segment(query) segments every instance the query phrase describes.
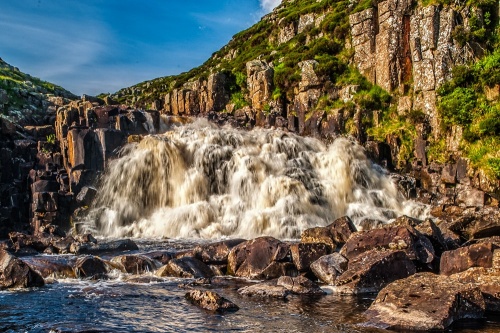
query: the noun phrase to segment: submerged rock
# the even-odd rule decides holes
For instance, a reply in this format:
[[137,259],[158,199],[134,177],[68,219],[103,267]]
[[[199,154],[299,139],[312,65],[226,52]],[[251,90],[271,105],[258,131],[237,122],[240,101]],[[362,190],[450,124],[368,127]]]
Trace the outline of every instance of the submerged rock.
[[274,280],[273,282],[269,282],[259,283],[254,285],[248,286],[238,289],[238,293],[242,295],[249,296],[265,297],[278,298],[285,298],[292,292],[283,286],[278,286]]
[[4,250],[0,250],[0,289],[26,288],[35,287],[40,287],[44,285],[44,280],[40,274],[31,268],[23,261]]
[[407,278],[393,282],[380,291],[375,301],[365,313],[369,320],[363,325],[379,328],[401,330],[444,330],[455,321],[463,318],[478,319],[483,317],[485,309],[485,303],[479,287],[463,284],[453,278],[427,273],[419,273]]
[[303,276],[292,277],[284,276],[279,278],[277,282],[277,286],[281,286],[285,288],[295,294],[320,295],[324,295],[325,293],[317,284]]
[[66,258],[62,258],[58,256],[44,256],[42,257],[31,257],[25,258],[25,262],[33,269],[40,273],[43,278],[75,278],[76,276],[73,268]]
[[185,297],[192,303],[202,308],[210,311],[223,312],[233,312],[239,310],[238,306],[229,300],[212,291],[193,290],[186,293]]

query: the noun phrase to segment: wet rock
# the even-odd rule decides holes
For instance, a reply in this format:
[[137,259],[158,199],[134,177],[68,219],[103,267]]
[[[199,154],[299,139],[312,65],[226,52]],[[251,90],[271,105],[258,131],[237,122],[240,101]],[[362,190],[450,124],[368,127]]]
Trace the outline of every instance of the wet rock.
[[447,251],[442,254],[440,264],[440,274],[449,275],[467,270],[472,267],[478,267],[491,268],[493,264],[493,253],[495,249],[499,248],[499,246],[492,243],[479,243],[464,247],[451,251]]
[[278,298],[286,298],[290,294],[290,290],[282,286],[276,285],[276,281],[269,282],[259,283],[254,285],[248,286],[238,289],[238,293],[242,295],[249,296],[265,297]]
[[79,234],[74,236],[75,241],[81,243],[90,243],[97,244],[97,241],[92,234],[88,233],[84,233],[86,234]]
[[149,258],[143,255],[121,255],[111,259],[111,262],[117,266],[122,272],[133,274],[141,274],[154,271],[156,267],[153,261]]
[[197,255],[196,256],[205,263],[218,265],[219,264],[227,264],[227,260],[230,250],[236,246],[247,240],[241,239],[232,239],[205,245],[198,246],[195,251]]
[[36,287],[40,287],[44,285],[44,281],[41,275],[30,267],[23,261],[4,250],[0,250],[0,289],[25,288]]
[[425,221],[417,225],[415,229],[430,240],[435,251],[437,256],[439,256],[445,251],[449,249],[447,242],[446,242],[442,232],[436,224],[430,219],[426,219]]
[[335,243],[340,244],[340,245],[345,244],[352,234],[356,232],[357,230],[351,219],[347,216],[345,216],[335,220],[333,223],[326,227],[330,229],[330,232]]
[[124,240],[118,240],[114,241],[102,242],[96,244],[92,243],[82,243],[76,242],[71,245],[70,249],[70,253],[77,254],[98,254],[119,252],[139,250],[136,243],[129,239]]
[[234,247],[230,252],[228,256],[228,274],[243,277],[255,279],[269,279],[276,278],[283,275],[288,275],[291,268],[290,263],[282,262],[289,259],[289,245],[271,237],[260,237],[255,239],[244,242]]
[[396,250],[383,250],[373,249],[362,254],[349,261],[347,270],[335,280],[335,291],[339,293],[350,294],[357,294],[377,292],[389,283],[409,276],[415,274],[416,269],[413,263],[404,251]]
[[55,238],[47,234],[42,234],[35,236],[22,233],[14,232],[9,233],[9,237],[13,245],[12,248],[17,252],[21,251],[22,249],[31,248],[39,252],[42,252],[50,245]]
[[189,257],[183,257],[170,260],[167,265],[160,268],[156,273],[156,275],[161,277],[165,276],[169,276],[185,278],[210,278],[214,276],[214,275],[210,268],[205,264],[199,260],[195,258]]
[[239,310],[239,307],[235,304],[216,293],[212,291],[193,290],[188,292],[185,296],[191,303],[196,305],[202,308],[210,311],[221,312],[233,312]]
[[34,270],[40,273],[43,278],[76,278],[75,272],[70,264],[66,258],[54,257],[29,257],[25,259],[25,262]]
[[104,261],[98,257],[92,256],[86,256],[84,257],[78,258],[75,264],[74,269],[75,275],[80,278],[97,279],[106,278],[107,271],[107,267]]
[[76,199],[77,203],[82,206],[90,206],[97,194],[97,190],[93,187],[88,186],[84,186],[80,191],[77,196]]
[[424,264],[429,264],[435,259],[435,255],[433,247],[429,240],[415,229],[410,226],[389,226],[383,228],[360,232],[355,233],[346,243],[341,250],[341,254],[350,260],[364,252],[374,249],[386,249],[401,250],[405,251],[411,260],[416,260]]
[[[486,307],[486,311],[496,312],[500,312],[500,264],[495,268],[488,269],[480,267],[471,268],[463,272],[451,275],[452,277],[461,283],[476,286],[480,289],[483,295]],[[500,259],[500,251],[497,249],[499,257]]]
[[447,328],[455,321],[465,318],[471,319],[484,317],[485,303],[479,287],[460,283],[455,279],[430,273],[419,273],[407,278],[393,282],[380,291],[375,301],[365,313],[369,321],[363,325],[379,328],[401,330],[442,330]]
[[167,251],[155,251],[151,252],[145,253],[143,255],[164,265],[168,264],[168,263],[172,258],[172,253],[171,253]]
[[311,270],[317,278],[327,284],[332,285],[335,283],[336,278],[347,270],[348,264],[348,260],[338,253],[334,253],[320,257],[309,266]]
[[316,283],[315,283],[303,276],[291,277],[287,276],[283,276],[279,278],[278,277],[277,286],[281,286],[285,288],[295,294],[320,295],[326,294]]
[[69,253],[71,245],[75,242],[74,238],[71,236],[69,236],[64,238],[54,239],[50,244],[53,248],[57,250],[57,253],[61,254],[65,254]]
[[59,226],[55,225],[43,225],[45,226],[41,226],[39,230],[39,233],[43,234],[47,234],[59,237],[66,237],[66,234]]
[[298,244],[291,244],[290,248],[292,255],[293,262],[299,271],[304,271],[308,270],[311,264],[319,258],[332,252],[332,248],[324,243],[300,243]]

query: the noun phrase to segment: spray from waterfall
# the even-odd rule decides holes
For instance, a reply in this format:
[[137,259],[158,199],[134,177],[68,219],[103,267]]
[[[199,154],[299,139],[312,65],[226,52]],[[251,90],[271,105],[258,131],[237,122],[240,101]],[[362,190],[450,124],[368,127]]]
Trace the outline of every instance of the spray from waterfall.
[[361,146],[347,139],[341,138],[326,146],[318,140],[276,130],[257,129],[249,131],[218,127],[200,120],[194,123],[175,128],[165,134],[145,137],[141,142],[125,147],[120,158],[112,162],[104,179],[94,208],[88,218],[88,223],[101,235],[115,237],[185,237],[217,238],[225,236],[254,237],[261,235],[268,235],[280,238],[297,238],[305,228],[327,225],[339,217],[349,215],[357,225],[366,218],[384,222],[403,214],[422,218],[427,214],[423,206],[404,199],[393,182],[382,169],[367,159]]

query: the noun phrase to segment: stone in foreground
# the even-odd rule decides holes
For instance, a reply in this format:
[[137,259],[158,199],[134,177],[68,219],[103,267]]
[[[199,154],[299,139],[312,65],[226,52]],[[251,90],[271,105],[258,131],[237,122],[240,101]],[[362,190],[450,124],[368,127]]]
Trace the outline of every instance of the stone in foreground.
[[310,267],[315,276],[323,282],[328,284],[333,285],[337,277],[343,273],[347,269],[348,265],[348,260],[338,253],[335,252],[329,255],[323,256],[311,264]]
[[205,264],[199,260],[195,258],[191,257],[182,257],[184,258],[173,259],[168,262],[168,264],[160,268],[155,274],[160,277],[168,276],[186,278],[210,278],[214,276],[214,275],[210,268]]
[[23,261],[4,250],[0,250],[0,290],[4,289],[21,288],[40,287],[44,285],[44,280],[41,275],[32,269]]
[[115,257],[110,261],[114,264],[123,272],[134,274],[141,274],[146,272],[150,272],[155,271],[156,267],[153,261],[149,258],[143,255],[123,255]]
[[464,247],[451,251],[447,251],[442,254],[440,265],[440,273],[444,275],[449,275],[461,272],[473,267],[478,267],[491,268],[493,264],[493,253],[497,246],[495,243],[479,243]]
[[404,251],[396,250],[381,250],[375,249],[366,252],[348,262],[348,269],[335,280],[335,291],[344,294],[352,294],[373,293],[379,291],[388,284],[396,280],[408,277],[416,273],[416,267]]
[[239,310],[239,307],[237,305],[216,293],[212,291],[193,290],[188,292],[185,296],[191,303],[196,305],[202,308],[210,311],[221,312],[230,312]]
[[242,295],[249,296],[265,297],[278,298],[286,298],[290,294],[290,290],[282,286],[275,285],[277,283],[267,282],[259,283],[254,285],[248,286],[238,289],[238,293]]
[[427,273],[419,273],[405,279],[395,281],[380,291],[376,299],[364,315],[369,319],[363,326],[400,330],[417,330],[424,331],[445,329],[455,321],[462,319],[479,319],[483,317],[485,309],[485,303],[479,287],[463,284],[453,278]]
[[85,256],[87,257],[82,257],[77,260],[74,267],[75,275],[80,278],[97,279],[105,278],[107,275],[107,267],[104,261],[98,257],[90,256]]
[[293,277],[286,276],[282,276],[277,280],[277,285],[285,288],[295,294],[320,295],[324,295],[325,293],[317,284],[303,276]]

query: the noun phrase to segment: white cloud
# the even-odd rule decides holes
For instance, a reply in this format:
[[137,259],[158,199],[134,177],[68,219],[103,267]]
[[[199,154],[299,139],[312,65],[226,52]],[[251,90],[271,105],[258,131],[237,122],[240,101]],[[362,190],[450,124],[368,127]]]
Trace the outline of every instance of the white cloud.
[[266,13],[270,12],[277,6],[281,3],[281,0],[260,0],[260,5],[262,8]]

